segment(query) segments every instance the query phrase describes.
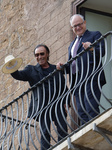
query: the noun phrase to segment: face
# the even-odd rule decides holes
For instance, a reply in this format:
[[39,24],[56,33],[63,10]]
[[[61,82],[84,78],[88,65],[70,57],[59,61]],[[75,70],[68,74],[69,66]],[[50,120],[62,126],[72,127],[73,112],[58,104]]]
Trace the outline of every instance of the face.
[[48,66],[48,59],[49,55],[46,49],[44,48],[46,47],[40,46],[42,47],[38,47],[35,51],[35,56],[37,61],[43,68],[47,68]]
[[74,33],[79,36],[82,36],[86,30],[86,21],[82,21],[84,20],[79,16],[75,16],[72,21],[72,24],[71,25]]

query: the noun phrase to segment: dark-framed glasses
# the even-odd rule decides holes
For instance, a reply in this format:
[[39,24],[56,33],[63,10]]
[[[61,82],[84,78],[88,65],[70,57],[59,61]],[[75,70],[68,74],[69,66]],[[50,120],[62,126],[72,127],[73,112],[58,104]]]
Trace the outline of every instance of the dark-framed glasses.
[[43,52],[41,53],[37,53],[36,52],[35,57],[39,57],[39,55],[44,56],[46,54]]
[[72,28],[76,28],[81,26],[84,22],[83,20],[83,22],[76,25],[72,26]]

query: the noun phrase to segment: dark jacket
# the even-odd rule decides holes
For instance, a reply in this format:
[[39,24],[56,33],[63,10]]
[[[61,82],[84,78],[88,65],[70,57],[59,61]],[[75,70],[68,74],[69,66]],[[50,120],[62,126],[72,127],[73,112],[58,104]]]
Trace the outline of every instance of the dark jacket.
[[[90,76],[93,70],[94,62],[93,57],[93,53],[91,51],[87,51],[89,52],[86,52],[80,57],[76,60],[78,60],[78,66],[79,78],[82,72],[82,68],[81,59],[82,56],[83,63],[83,76],[82,80],[85,79],[86,73],[87,73],[88,65],[89,63],[89,71],[88,76]],[[86,31],[82,37],[82,38],[79,45],[77,52],[78,55],[81,51],[85,50],[84,49],[82,43],[83,42],[89,42],[93,43],[98,39],[101,37],[101,33],[98,31],[90,31],[86,30]],[[101,48],[101,55],[100,53],[100,48],[98,43],[95,47],[95,69],[99,69],[100,71],[100,69],[102,66],[102,61],[101,63],[100,60],[100,54],[101,56],[102,54],[102,58],[105,54],[105,48],[104,41],[102,40],[101,44],[102,50]],[[103,70],[100,77],[100,82],[102,87],[106,82],[104,72]],[[68,49],[68,53],[69,55],[68,60],[70,60],[72,56],[71,55],[71,50],[74,43],[76,39],[73,41],[72,41]],[[95,74],[94,80],[98,80],[98,77],[99,71]],[[100,66],[99,63],[99,61],[100,62]],[[99,68],[96,67],[98,67],[99,65]],[[89,57],[89,61],[88,59]]]
[[[39,111],[42,109],[48,104],[49,94],[48,88],[47,87],[44,91],[43,88],[42,84],[39,84],[35,89],[34,87],[32,93],[31,97],[31,101],[29,109],[28,117],[32,116],[30,115],[35,115],[36,118],[36,115],[35,114],[39,115]],[[13,78],[17,79],[18,80],[24,81],[28,81],[31,87],[33,86],[44,78],[43,71],[40,65],[38,64],[35,66],[29,65],[24,68],[24,69],[25,70],[17,71],[11,74]],[[56,89],[55,95],[53,100],[55,101],[57,99],[58,102],[57,96],[58,98],[59,94],[58,96],[59,92],[59,82],[61,81],[61,88],[60,97],[63,92],[65,83],[64,75],[63,77],[62,72],[61,75],[61,79],[60,81],[59,78],[59,72],[57,72],[54,74],[56,81],[56,85],[53,84],[51,88],[51,100],[54,92],[54,85]],[[56,66],[51,64],[49,64],[52,71],[54,71],[56,68]],[[45,100],[43,97],[45,91]],[[49,78],[53,80],[54,80],[54,77]],[[65,103],[65,99],[64,98],[63,104]],[[69,100],[69,106],[70,104],[70,98]],[[44,105],[42,105],[43,103],[43,99],[44,101]],[[67,92],[67,88],[66,86],[66,90]],[[60,100],[61,102],[61,99]],[[64,106],[63,107],[64,109]]]

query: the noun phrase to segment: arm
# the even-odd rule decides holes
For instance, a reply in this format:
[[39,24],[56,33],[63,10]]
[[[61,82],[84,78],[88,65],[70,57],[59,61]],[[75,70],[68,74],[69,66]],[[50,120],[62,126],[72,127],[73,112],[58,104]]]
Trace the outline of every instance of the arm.
[[[91,38],[89,42],[89,38],[87,42],[82,42],[82,44],[84,48],[85,49],[86,49],[93,43],[101,37],[101,33],[99,31],[92,33],[94,34],[92,40]],[[100,46],[98,42],[95,46],[95,52],[96,56],[99,56],[100,54]],[[102,58],[105,54],[105,47],[104,40],[102,40],[101,42],[101,46]],[[93,46],[90,50],[92,52],[94,50]]]
[[28,75],[30,71],[30,68],[28,66],[23,69],[25,70],[18,71],[18,70],[13,73],[11,73],[11,75],[14,79],[24,81],[28,81]]
[[61,66],[64,65],[60,62],[58,62],[56,66],[57,70],[61,70]]

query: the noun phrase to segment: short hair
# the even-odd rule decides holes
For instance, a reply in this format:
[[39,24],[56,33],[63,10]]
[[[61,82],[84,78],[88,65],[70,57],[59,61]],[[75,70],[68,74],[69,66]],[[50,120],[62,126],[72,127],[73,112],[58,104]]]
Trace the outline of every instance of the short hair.
[[[40,44],[36,46],[34,50],[34,56],[35,54],[35,50],[40,47],[44,47],[48,53],[49,55],[50,51],[49,48],[44,44]],[[49,56],[48,59],[49,61]]]
[[75,16],[79,16],[84,22],[84,16],[83,16],[79,14],[74,14],[70,19],[70,26],[72,24],[72,20],[73,20]]

